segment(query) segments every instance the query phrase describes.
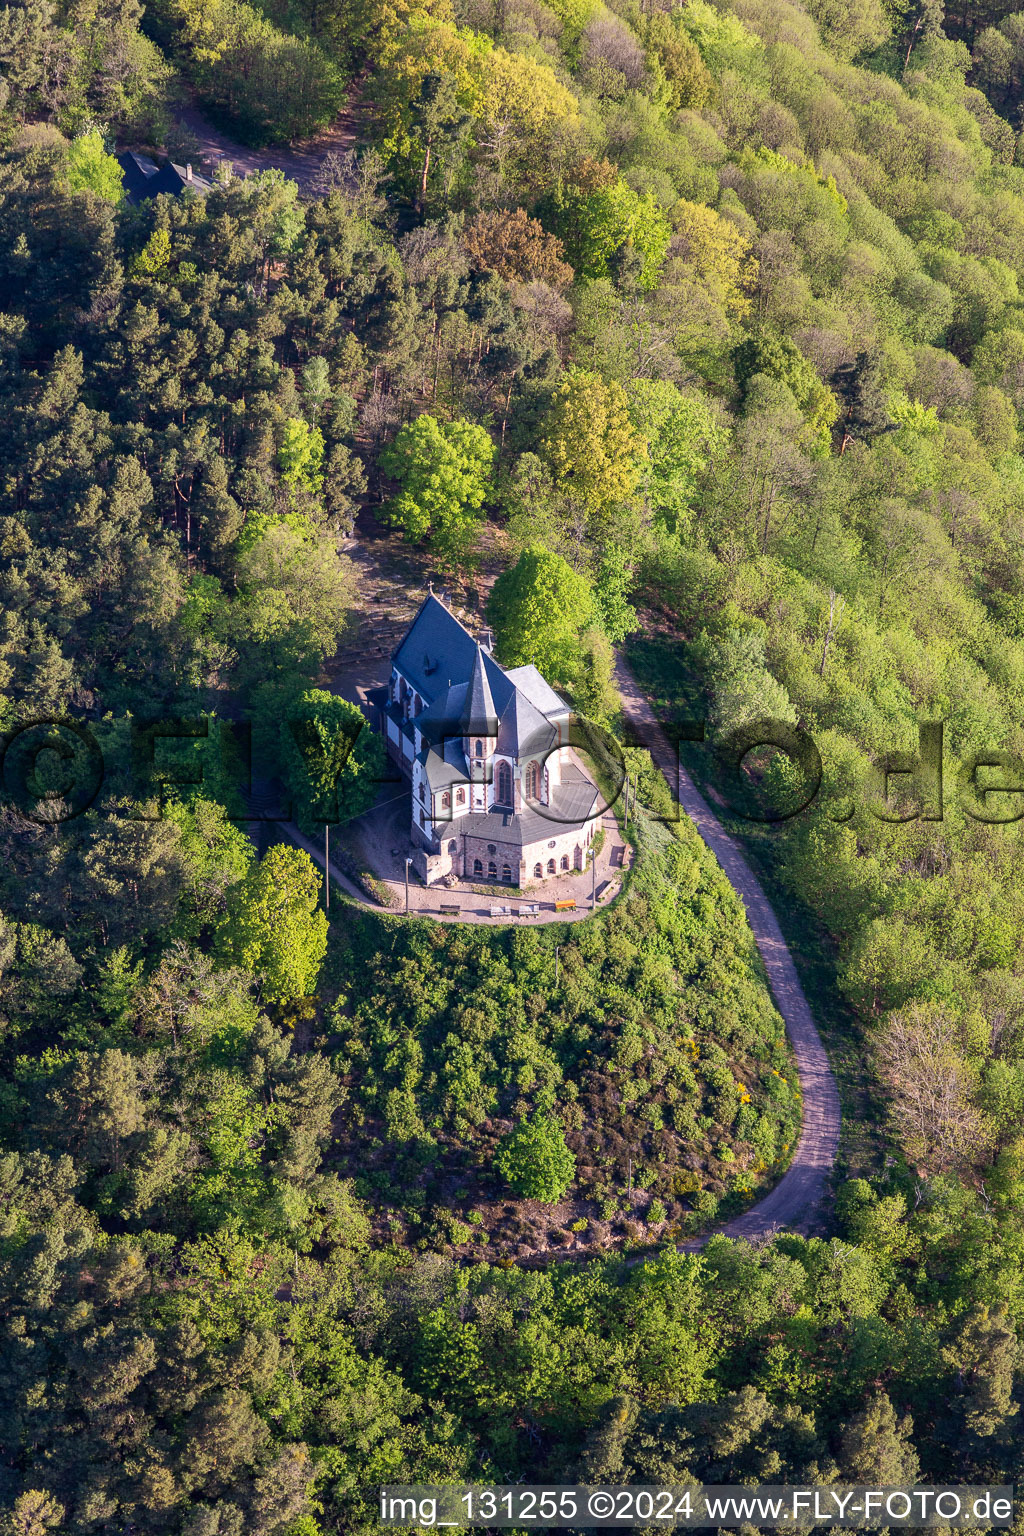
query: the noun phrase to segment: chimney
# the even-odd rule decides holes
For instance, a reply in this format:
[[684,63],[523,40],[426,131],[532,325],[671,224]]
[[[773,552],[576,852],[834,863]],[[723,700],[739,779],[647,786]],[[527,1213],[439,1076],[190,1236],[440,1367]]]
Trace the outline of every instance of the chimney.
[[191,162],[186,164],[186,182],[191,183],[193,180],[193,170]]

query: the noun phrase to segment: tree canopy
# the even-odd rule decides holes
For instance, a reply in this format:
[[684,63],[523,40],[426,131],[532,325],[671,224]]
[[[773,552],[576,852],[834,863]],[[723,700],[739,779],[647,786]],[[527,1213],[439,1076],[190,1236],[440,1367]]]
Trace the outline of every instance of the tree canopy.
[[[0,736],[0,1276],[5,1330],[0,1529],[163,1536],[371,1536],[381,1482],[730,1483],[1021,1483],[1024,1005],[1018,824],[1024,715],[1024,197],[1021,0],[696,0],[668,9],[567,0],[486,6],[470,0],[184,0],[56,6],[32,2],[0,12]],[[379,745],[331,691],[384,667],[392,635],[438,568],[471,629],[490,618],[503,662],[537,665],[585,717],[593,750],[622,730],[613,641],[666,725],[704,720],[706,740],[681,743],[687,769],[754,861],[788,937],[843,1090],[850,1129],[817,1236],[780,1233],[753,1246],[711,1234],[781,1176],[801,1130],[800,1083],[737,897],[638,747],[623,745],[634,797],[620,895],[571,926],[437,923],[331,897],[328,925],[315,866],[273,817],[290,792],[318,843],[323,791],[344,817],[366,805]],[[115,156],[128,149],[204,173],[192,191],[129,203]],[[814,739],[822,782],[799,813],[807,762],[766,743],[734,753],[768,717],[785,743]],[[237,168],[205,159],[215,126]],[[286,729],[300,699],[313,716],[309,737]]]
[[578,674],[580,634],[592,623],[595,610],[593,589],[586,578],[573,570],[562,557],[535,546],[524,551],[515,565],[496,580],[488,602],[487,617],[494,628],[499,656],[506,667],[531,662],[553,682],[571,684]]
[[276,844],[229,893],[227,910],[217,935],[225,959],[262,975],[264,994],[269,1002],[282,1003],[308,995],[314,990],[327,947],[327,918],[317,905],[321,881],[308,855],[303,850]]
[[499,1144],[495,1159],[496,1166],[518,1195],[552,1204],[560,1199],[570,1184],[575,1171],[575,1159],[556,1120],[551,1117],[538,1114],[519,1123]]

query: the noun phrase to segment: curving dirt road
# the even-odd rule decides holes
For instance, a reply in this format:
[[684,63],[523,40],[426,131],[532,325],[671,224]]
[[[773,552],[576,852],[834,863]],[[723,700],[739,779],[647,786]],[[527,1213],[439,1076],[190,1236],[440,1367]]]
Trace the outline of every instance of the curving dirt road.
[[[781,1228],[806,1233],[814,1226],[838,1148],[841,1109],[837,1087],[790,953],[773,910],[738,843],[724,829],[677,759],[676,755],[623,657],[616,655],[615,676],[626,717],[650,751],[653,759],[672,787],[678,773],[678,800],[741,898],[796,1058],[802,1093],[803,1117],[801,1134],[789,1168],[775,1188],[762,1201],[718,1231],[729,1237],[751,1240],[769,1238]],[[680,1246],[691,1251],[702,1247],[713,1233]]]

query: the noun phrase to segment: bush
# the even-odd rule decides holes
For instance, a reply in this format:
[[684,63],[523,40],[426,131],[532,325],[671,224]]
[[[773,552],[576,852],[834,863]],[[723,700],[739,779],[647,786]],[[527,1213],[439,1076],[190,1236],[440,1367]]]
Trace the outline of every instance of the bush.
[[553,1204],[562,1197],[574,1177],[576,1165],[575,1157],[567,1145],[560,1124],[553,1116],[538,1113],[528,1120],[524,1120],[500,1141],[495,1157],[495,1165],[518,1195]]

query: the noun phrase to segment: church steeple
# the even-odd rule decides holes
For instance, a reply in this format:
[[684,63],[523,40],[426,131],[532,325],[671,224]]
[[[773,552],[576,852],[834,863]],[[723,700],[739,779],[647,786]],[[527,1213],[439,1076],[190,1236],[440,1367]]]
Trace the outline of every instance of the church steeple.
[[490,757],[498,730],[497,714],[487,674],[484,649],[477,643],[472,672],[460,720],[460,727],[465,755],[470,764],[483,766]]
[[460,721],[464,737],[479,736],[494,737],[497,733],[498,720],[491,690],[487,677],[483,647],[477,644],[472,673]]

